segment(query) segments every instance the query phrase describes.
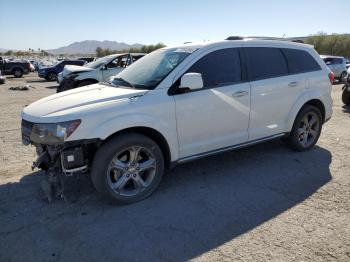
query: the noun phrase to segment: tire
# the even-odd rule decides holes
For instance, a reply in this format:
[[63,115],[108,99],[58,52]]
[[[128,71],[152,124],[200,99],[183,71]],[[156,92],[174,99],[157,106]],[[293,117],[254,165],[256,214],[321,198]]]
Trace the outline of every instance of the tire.
[[347,87],[345,87],[342,94],[342,102],[346,105],[350,105],[350,93],[347,89]]
[[341,73],[339,80],[340,83],[344,83],[344,79],[345,81],[344,77],[345,79],[347,75],[347,72],[345,71]]
[[122,204],[130,204],[144,199],[152,194],[158,186],[164,173],[164,158],[161,150],[157,144],[151,139],[143,135],[135,133],[126,133],[115,137],[100,148],[95,155],[92,165],[91,178],[96,190],[113,203]]
[[18,68],[14,68],[16,69],[13,69],[12,73],[15,78],[19,78],[23,76],[23,70]]
[[296,151],[304,151],[308,150],[314,146],[317,142],[320,136],[322,128],[322,115],[320,111],[317,107],[310,105],[305,105],[299,112],[294,122],[293,127],[289,135],[285,140],[292,149]]
[[84,80],[80,82],[77,86],[78,87],[87,86],[88,85],[95,84],[95,82],[88,80]]
[[49,73],[47,77],[45,79],[48,81],[56,81],[57,79],[57,74],[53,72],[52,72],[50,73]]

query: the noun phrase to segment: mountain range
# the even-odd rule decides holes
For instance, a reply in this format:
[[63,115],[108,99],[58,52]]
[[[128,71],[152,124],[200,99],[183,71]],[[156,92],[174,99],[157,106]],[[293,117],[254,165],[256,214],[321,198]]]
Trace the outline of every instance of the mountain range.
[[59,48],[46,50],[48,52],[54,54],[94,54],[96,50],[97,47],[100,47],[104,49],[116,50],[120,50],[132,48],[138,48],[144,46],[141,44],[136,43],[134,44],[129,44],[122,42],[103,40],[105,41],[89,40],[83,40],[85,41],[75,42],[69,45],[62,47]]

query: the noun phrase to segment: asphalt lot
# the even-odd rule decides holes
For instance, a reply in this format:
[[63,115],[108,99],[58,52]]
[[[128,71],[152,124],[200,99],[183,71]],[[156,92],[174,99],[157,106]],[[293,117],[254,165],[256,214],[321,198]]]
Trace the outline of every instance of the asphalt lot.
[[[308,152],[298,153],[291,151],[280,141],[269,142],[245,149],[211,157],[177,167],[164,178],[158,190],[149,198],[136,204],[125,206],[112,206],[102,201],[93,188],[87,175],[69,178],[67,200],[57,200],[50,204],[44,201],[39,185],[44,173],[30,170],[35,157],[34,148],[22,146],[20,135],[20,121],[19,114],[23,106],[45,96],[55,93],[55,84],[41,80],[33,73],[21,79],[8,78],[6,85],[0,85],[0,261],[182,261],[186,260],[205,261],[350,261],[350,109],[341,104],[341,85],[333,86],[334,111],[332,119],[325,125],[320,139],[316,147]],[[22,85],[26,82],[34,87],[27,91],[13,91],[7,89],[12,86]]]

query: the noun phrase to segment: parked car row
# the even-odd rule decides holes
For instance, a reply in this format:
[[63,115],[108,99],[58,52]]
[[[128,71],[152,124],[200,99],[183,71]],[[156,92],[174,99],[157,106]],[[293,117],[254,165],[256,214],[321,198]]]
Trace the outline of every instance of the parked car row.
[[117,203],[126,204],[142,200],[152,194],[158,186],[165,171],[178,164],[215,154],[283,137],[287,144],[296,151],[307,151],[316,144],[320,136],[323,124],[332,117],[331,83],[333,74],[311,45],[271,40],[231,38],[235,40],[184,45],[159,49],[132,64],[133,54],[104,57],[84,67],[67,66],[62,79],[86,79],[105,80],[115,73],[120,72],[111,81],[94,84],[56,94],[42,99],[24,108],[22,112],[22,138],[25,145],[33,144],[37,149],[38,159],[34,165],[46,171],[48,181],[56,194],[63,190],[60,177],[89,169],[93,185],[105,197]]

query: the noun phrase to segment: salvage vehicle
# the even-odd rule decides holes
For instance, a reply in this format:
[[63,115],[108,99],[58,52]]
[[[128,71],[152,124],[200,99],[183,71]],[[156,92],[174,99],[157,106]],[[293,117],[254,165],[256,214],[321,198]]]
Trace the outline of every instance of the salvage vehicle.
[[342,93],[342,102],[346,105],[350,105],[350,69],[348,69],[348,71],[346,72],[348,72],[347,76],[344,81],[345,84],[344,85],[342,88],[343,92]]
[[124,69],[145,55],[146,54],[140,53],[129,53],[127,54],[116,54],[107,56],[100,58],[93,62],[89,63],[84,66],[66,66],[59,78],[59,86],[56,91],[59,92],[75,88],[109,80],[111,77],[116,75]]
[[80,66],[85,64],[87,62],[83,60],[64,60],[57,63],[52,66],[48,67],[43,67],[38,70],[38,76],[47,80],[48,81],[56,81],[57,79],[57,75],[63,70],[65,66],[70,65]]
[[46,170],[49,187],[62,194],[64,177],[80,171],[89,172],[96,190],[108,199],[120,204],[132,203],[148,197],[158,186],[165,172],[178,164],[204,157],[283,137],[287,144],[296,151],[305,151],[313,147],[319,139],[323,124],[331,118],[332,110],[330,71],[312,46],[284,41],[238,38],[234,40],[188,44],[156,50],[131,65],[117,75],[112,82],[99,83],[55,94],[37,101],[22,110],[22,138],[25,145],[35,145],[39,157],[34,166]]
[[32,66],[30,62],[28,61],[10,61],[0,57],[0,69],[4,75],[12,75],[17,78],[21,77],[24,75],[22,74],[27,74],[32,70]]
[[341,81],[346,77],[347,73],[346,61],[344,57],[339,56],[335,56],[321,55],[321,57],[329,68],[334,74],[335,79],[339,81]]

